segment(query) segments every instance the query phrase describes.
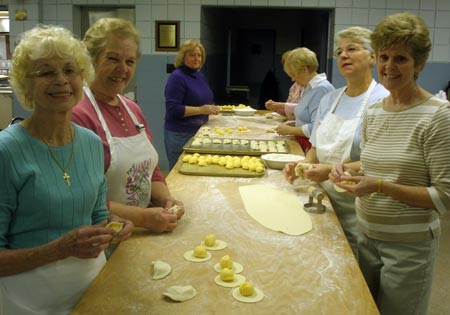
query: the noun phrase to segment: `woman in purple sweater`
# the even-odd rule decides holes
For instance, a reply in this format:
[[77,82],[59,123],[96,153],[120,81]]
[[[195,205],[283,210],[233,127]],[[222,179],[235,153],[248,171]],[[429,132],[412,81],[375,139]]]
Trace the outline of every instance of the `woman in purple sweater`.
[[176,69],[172,72],[167,81],[165,89],[166,109],[164,131],[164,137],[166,153],[168,158],[170,169],[174,166],[182,152],[183,147],[190,138],[195,135],[201,125],[208,121],[208,115],[215,115],[219,114],[219,108],[214,105],[214,97],[207,80],[204,74],[199,71],[206,59],[205,50],[202,44],[195,40],[186,40],[181,47],[176,57],[174,65]]

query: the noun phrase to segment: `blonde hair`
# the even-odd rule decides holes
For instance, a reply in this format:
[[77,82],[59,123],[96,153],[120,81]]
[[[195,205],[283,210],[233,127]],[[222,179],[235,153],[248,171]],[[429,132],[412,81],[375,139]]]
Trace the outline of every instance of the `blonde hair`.
[[199,41],[193,39],[189,39],[189,40],[184,41],[179,50],[176,56],[174,64],[175,68],[179,68],[179,67],[184,65],[184,59],[187,53],[193,51],[197,46],[200,50],[202,54],[202,60],[201,65],[202,67],[206,60],[206,55],[204,47]]
[[113,36],[132,38],[135,42],[137,46],[137,59],[141,58],[140,45],[140,37],[139,33],[131,22],[127,20],[118,18],[102,18],[97,21],[87,30],[83,40],[85,43],[93,61],[96,62],[99,55],[107,44],[108,39]]
[[400,13],[388,16],[379,22],[371,36],[373,49],[377,52],[383,49],[405,47],[414,59],[415,65],[421,65],[425,63],[429,56],[431,50],[432,44],[428,28],[424,22],[423,19],[416,15],[409,13]]
[[284,52],[281,57],[281,63],[284,65],[287,58],[289,54],[292,50],[288,50]]
[[288,73],[287,69],[288,70],[292,70],[296,72],[300,72],[303,68],[307,68],[310,73],[317,71],[318,67],[318,63],[316,55],[314,52],[305,47],[301,47],[290,51],[287,56],[284,63],[284,68],[286,73]]
[[27,76],[32,66],[36,61],[41,59],[62,58],[73,58],[77,66],[81,71],[81,78],[88,84],[94,79],[94,72],[89,55],[84,44],[80,40],[76,39],[70,31],[60,26],[46,25],[39,25],[21,34],[20,40],[15,49],[12,58],[12,65],[10,71],[10,83],[19,101],[24,108],[29,110],[33,110],[34,105],[33,101],[27,92],[30,82]]
[[369,29],[357,26],[353,26],[346,29],[342,30],[336,34],[335,39],[335,46],[338,46],[339,41],[342,39],[349,39],[354,42],[361,44],[364,48],[370,52],[374,52],[373,51],[371,43],[371,37],[372,31],[369,30]]

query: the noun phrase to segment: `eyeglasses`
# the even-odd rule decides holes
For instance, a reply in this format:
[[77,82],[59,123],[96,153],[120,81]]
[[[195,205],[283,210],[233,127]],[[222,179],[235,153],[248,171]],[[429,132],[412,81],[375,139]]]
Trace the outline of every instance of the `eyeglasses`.
[[366,49],[365,47],[358,46],[354,45],[350,45],[344,48],[337,48],[334,52],[334,56],[337,57],[339,57],[344,51],[347,55],[351,55],[355,54],[360,51]]
[[76,68],[70,67],[69,68],[65,68],[60,70],[51,69],[47,69],[35,71],[28,74],[27,77],[32,78],[37,78],[44,79],[48,81],[53,81],[57,78],[60,73],[66,78],[70,80],[71,79],[73,79],[79,75],[84,71]]

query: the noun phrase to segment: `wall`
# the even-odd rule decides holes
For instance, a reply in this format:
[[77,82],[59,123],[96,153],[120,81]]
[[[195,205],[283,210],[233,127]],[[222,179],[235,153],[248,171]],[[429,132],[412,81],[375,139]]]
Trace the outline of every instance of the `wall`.
[[[143,57],[139,64],[136,78],[138,86],[137,99],[143,109],[155,135],[155,145],[160,154],[162,168],[168,167],[162,143],[164,108],[163,86],[168,76],[165,65],[173,62],[174,53],[154,52],[155,37],[154,20],[179,20],[181,28],[181,40],[192,38],[205,40],[206,47],[210,39],[201,37],[201,6],[216,6],[298,8],[335,8],[335,19],[331,27],[332,33],[353,25],[361,25],[372,29],[384,15],[405,11],[413,12],[421,16],[429,26],[434,45],[429,61],[419,80],[424,87],[434,93],[446,87],[450,78],[450,1],[446,0],[151,0],[106,0],[102,1],[88,0],[0,0],[0,4],[9,4],[12,42],[16,39],[18,34],[32,27],[38,23],[50,23],[62,25],[76,32],[79,27],[79,18],[77,14],[80,5],[134,5],[136,9],[136,26],[141,33]],[[15,9],[27,9],[28,19],[24,21],[15,21],[14,15]],[[343,82],[337,71],[333,71],[332,82],[337,86],[342,86]],[[15,114],[24,114],[15,101]],[[334,69],[336,69],[336,62],[330,60]]]

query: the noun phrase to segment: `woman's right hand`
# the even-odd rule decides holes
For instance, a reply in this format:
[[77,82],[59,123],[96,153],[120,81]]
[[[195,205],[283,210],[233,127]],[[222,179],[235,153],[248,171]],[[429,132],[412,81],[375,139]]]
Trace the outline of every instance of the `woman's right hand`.
[[298,163],[286,163],[284,168],[283,171],[284,176],[287,181],[291,184],[298,178],[295,174],[295,168],[297,164]]
[[70,231],[60,239],[58,245],[62,258],[72,256],[80,258],[95,258],[109,246],[110,242],[113,238],[114,234],[111,229],[105,227],[101,224],[93,226],[83,226]]
[[208,115],[218,115],[220,112],[220,110],[218,106],[214,105],[203,105],[201,106],[202,112],[203,114]]
[[178,218],[177,214],[172,213],[163,208],[159,207],[151,207],[149,208],[145,208],[143,214],[143,223],[142,227],[143,227],[155,233],[169,232],[175,230],[178,222]]

